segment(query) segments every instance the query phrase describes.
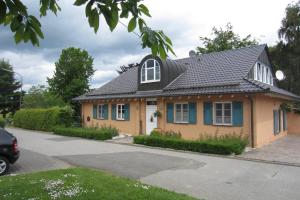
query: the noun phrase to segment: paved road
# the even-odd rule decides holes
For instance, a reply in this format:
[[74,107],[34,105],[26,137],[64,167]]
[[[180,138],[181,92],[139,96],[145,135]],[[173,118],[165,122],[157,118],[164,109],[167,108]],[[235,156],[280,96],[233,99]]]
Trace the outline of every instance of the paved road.
[[60,136],[17,129],[9,129],[18,138],[21,148],[32,152],[36,152],[49,158],[66,162],[75,165],[96,168],[112,172],[119,175],[141,180],[141,182],[188,194],[200,198],[204,198],[208,200],[233,200],[237,199],[250,200],[264,200],[268,199],[277,200],[291,200],[300,198],[300,167],[295,167],[262,163],[225,158],[178,152],[108,143]]

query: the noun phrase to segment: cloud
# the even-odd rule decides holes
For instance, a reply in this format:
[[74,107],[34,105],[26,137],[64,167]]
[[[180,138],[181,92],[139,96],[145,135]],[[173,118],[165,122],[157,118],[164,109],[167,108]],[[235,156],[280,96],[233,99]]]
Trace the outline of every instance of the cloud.
[[[119,66],[137,62],[150,52],[148,49],[141,49],[140,40],[135,34],[128,33],[126,28],[119,24],[113,33],[110,32],[103,18],[100,19],[100,27],[97,35],[89,26],[84,11],[84,7],[77,7],[72,5],[73,1],[59,1],[62,11],[56,16],[50,12],[47,16],[40,19],[42,23],[42,29],[46,38],[41,41],[40,48],[34,47],[29,43],[15,45],[10,28],[1,26],[0,39],[0,58],[8,59],[16,71],[23,74],[25,87],[28,88],[32,85],[39,84],[46,84],[46,77],[52,77],[54,69],[54,62],[58,60],[62,49],[72,46],[80,48],[86,49],[94,59],[94,66],[97,71],[91,81],[91,87],[98,87],[111,79],[117,75],[115,71]],[[216,0],[206,1],[192,0],[186,1],[162,0],[153,0],[144,2],[149,8],[152,18],[146,18],[146,20],[151,27],[155,29],[162,30],[172,39],[177,57],[184,57],[188,56],[188,52],[196,47],[199,43],[199,36],[209,36],[212,27],[217,26],[217,27],[224,26],[227,22],[231,22],[235,31],[243,37],[249,34],[259,39],[261,43],[275,44],[277,37],[277,32],[284,14],[285,7],[292,0],[283,0],[279,1],[267,0],[262,1],[258,0],[249,1],[233,0],[224,1]],[[33,0],[24,0],[25,4],[29,6],[29,12],[38,17],[38,13],[39,1]],[[128,20],[122,20],[126,24]]]

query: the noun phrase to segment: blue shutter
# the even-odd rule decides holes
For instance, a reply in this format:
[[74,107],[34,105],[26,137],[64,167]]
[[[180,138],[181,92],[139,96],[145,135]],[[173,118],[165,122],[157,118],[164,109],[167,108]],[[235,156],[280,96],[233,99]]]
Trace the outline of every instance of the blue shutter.
[[211,125],[213,120],[213,115],[212,106],[212,102],[204,102],[203,106],[204,105],[203,113],[204,111],[204,124],[207,125]]
[[189,123],[194,124],[198,123],[197,122],[197,107],[196,103],[189,103]]
[[279,111],[275,110],[273,112],[274,128],[274,135],[278,134],[278,126],[279,128],[278,119],[278,112]]
[[93,112],[92,110],[93,115],[93,119],[97,119],[97,105],[93,105]]
[[167,123],[173,123],[174,119],[174,107],[173,103],[167,103]]
[[279,131],[280,133],[281,131],[281,113],[282,113],[280,109],[278,112],[278,117],[279,115],[278,119]]
[[243,102],[233,102],[232,105],[233,106],[232,110],[233,126],[243,126]]
[[111,114],[111,118],[112,120],[116,120],[116,104],[112,104]]
[[283,110],[283,130],[287,130],[287,121],[286,110]]
[[125,120],[129,121],[130,119],[130,104],[125,104],[124,107],[125,112],[124,110],[124,116]]
[[108,118],[108,104],[104,104],[103,106],[104,118],[106,121]]

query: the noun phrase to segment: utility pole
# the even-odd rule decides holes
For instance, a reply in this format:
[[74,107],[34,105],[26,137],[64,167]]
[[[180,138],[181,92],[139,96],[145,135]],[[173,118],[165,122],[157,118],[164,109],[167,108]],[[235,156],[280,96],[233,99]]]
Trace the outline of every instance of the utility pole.
[[1,70],[17,74],[20,78],[21,87],[19,88],[21,89],[20,96],[19,108],[21,109],[22,103],[22,96],[23,92],[22,88],[23,84],[23,77],[20,73],[10,70],[2,68],[0,68],[0,70]]

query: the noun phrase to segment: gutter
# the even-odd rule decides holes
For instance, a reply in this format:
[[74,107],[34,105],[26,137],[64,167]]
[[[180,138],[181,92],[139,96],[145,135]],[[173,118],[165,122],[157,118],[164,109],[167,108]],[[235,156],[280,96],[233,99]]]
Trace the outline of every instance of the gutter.
[[254,148],[255,148],[254,141],[255,140],[254,133],[254,114],[253,116],[254,111],[253,100],[253,96],[251,95],[249,96],[250,104],[250,129],[251,143],[251,147]]

